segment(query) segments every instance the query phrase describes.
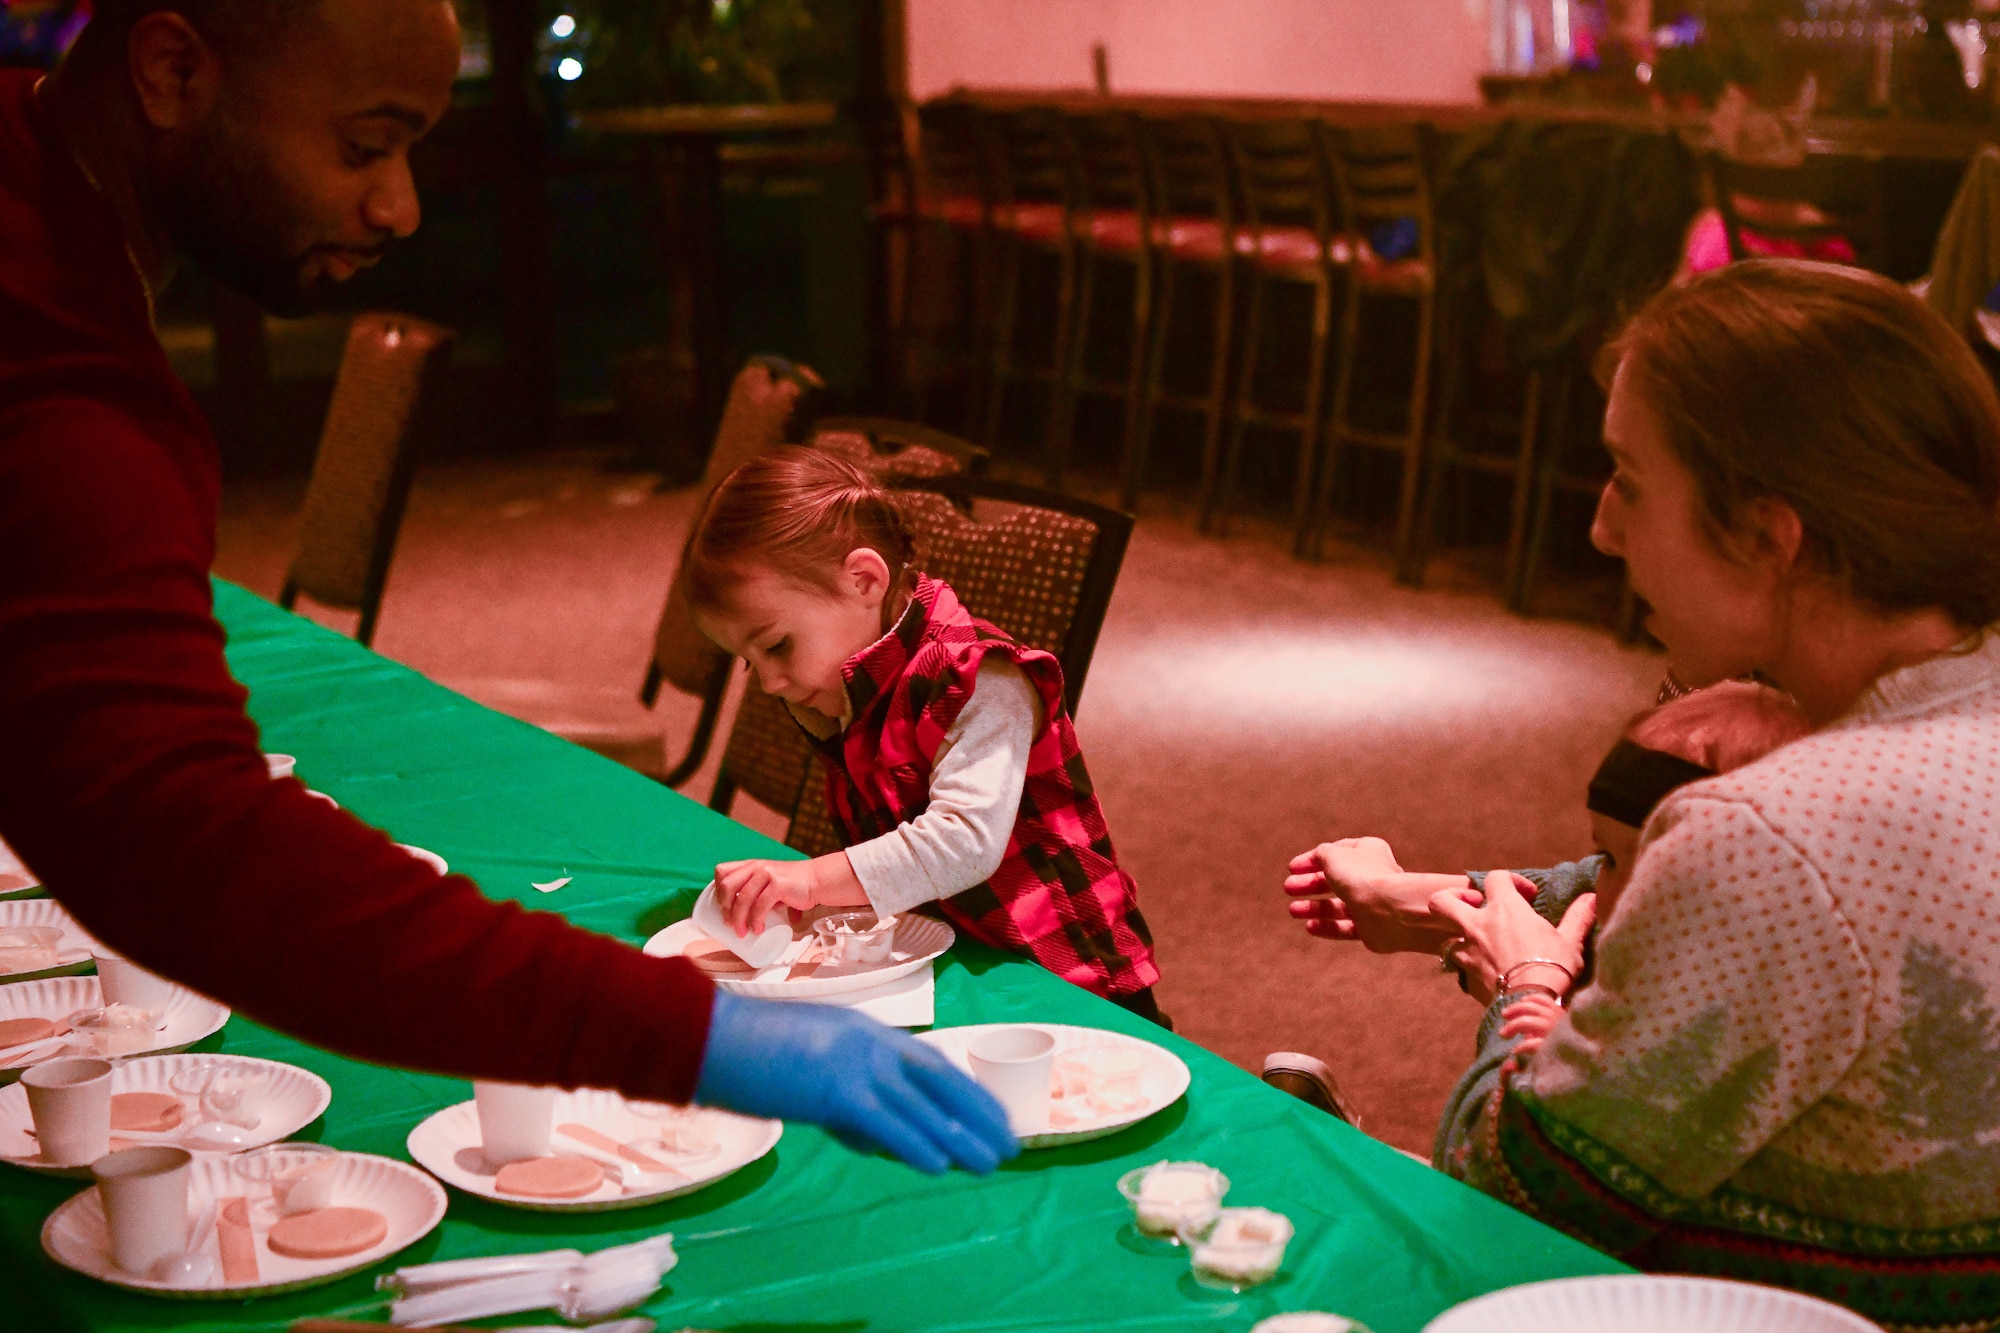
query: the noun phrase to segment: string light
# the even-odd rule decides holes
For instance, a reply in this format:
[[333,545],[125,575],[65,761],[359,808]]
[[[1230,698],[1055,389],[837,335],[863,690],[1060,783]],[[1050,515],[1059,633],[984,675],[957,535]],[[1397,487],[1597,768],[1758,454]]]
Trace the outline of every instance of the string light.
[[565,57],[556,65],[556,72],[559,78],[565,81],[576,81],[581,75],[584,69],[582,62],[574,57]]
[[577,25],[574,17],[569,14],[561,14],[553,21],[550,27],[551,34],[558,39],[565,39],[571,36],[576,30]]

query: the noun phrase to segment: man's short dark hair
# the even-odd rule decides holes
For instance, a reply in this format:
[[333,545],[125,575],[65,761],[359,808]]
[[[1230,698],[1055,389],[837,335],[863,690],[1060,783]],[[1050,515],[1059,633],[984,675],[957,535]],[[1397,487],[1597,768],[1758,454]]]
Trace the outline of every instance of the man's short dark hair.
[[94,31],[100,40],[121,35],[142,17],[164,10],[180,14],[218,50],[232,53],[256,51],[288,36],[301,22],[317,13],[322,0],[96,0],[92,20],[78,41],[89,41]]

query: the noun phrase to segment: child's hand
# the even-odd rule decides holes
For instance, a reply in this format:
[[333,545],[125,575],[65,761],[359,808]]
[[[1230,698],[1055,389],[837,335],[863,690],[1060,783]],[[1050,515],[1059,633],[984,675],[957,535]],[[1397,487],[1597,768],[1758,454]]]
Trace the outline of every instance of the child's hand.
[[1499,1030],[1501,1037],[1519,1036],[1523,1038],[1503,1062],[1499,1072],[1504,1081],[1525,1071],[1532,1056],[1560,1020],[1564,1011],[1559,1003],[1545,996],[1530,994],[1509,1005]]
[[[1546,996],[1530,993],[1508,1005],[1499,1030],[1500,1037],[1523,1036],[1538,1046],[1560,1021],[1564,1011],[1560,1004]],[[1524,1041],[1519,1049],[1526,1048],[1529,1042]]]
[[716,900],[730,926],[738,935],[747,938],[763,930],[771,911],[782,906],[800,914],[814,906],[815,875],[812,861],[780,861],[759,859],[717,864],[715,868]]
[[780,907],[789,908],[797,915],[817,906],[862,907],[869,902],[843,850],[805,861],[747,860],[716,865],[717,902],[731,928],[746,938],[764,928],[770,912]]

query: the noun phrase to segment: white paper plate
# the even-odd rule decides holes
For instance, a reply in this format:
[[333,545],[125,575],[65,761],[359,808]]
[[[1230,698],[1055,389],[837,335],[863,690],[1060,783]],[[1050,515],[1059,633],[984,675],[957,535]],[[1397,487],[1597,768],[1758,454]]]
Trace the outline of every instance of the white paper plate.
[[[271,1210],[252,1204],[251,1212],[260,1272],[256,1282],[229,1285],[218,1272],[209,1283],[199,1287],[176,1286],[127,1273],[115,1266],[98,1192],[94,1186],[72,1197],[50,1215],[42,1230],[42,1247],[54,1261],[88,1277],[131,1290],[180,1299],[236,1299],[295,1291],[321,1285],[374,1265],[425,1236],[442,1220],[448,1203],[444,1189],[424,1173],[404,1163],[368,1154],[341,1153],[334,1159],[332,1184],[334,1205],[373,1208],[389,1222],[387,1238],[369,1250],[341,1258],[317,1260],[295,1259],[271,1252],[264,1240],[272,1221]],[[254,1189],[237,1174],[234,1157],[200,1157],[192,1164],[189,1191],[189,1218],[196,1217],[210,1198],[255,1197]]]
[[1187,1065],[1171,1052],[1152,1043],[1112,1031],[1067,1025],[1031,1023],[978,1025],[939,1029],[917,1034],[915,1039],[935,1047],[969,1075],[971,1071],[965,1054],[968,1043],[979,1034],[997,1027],[1025,1027],[1050,1033],[1056,1039],[1056,1058],[1076,1050],[1098,1047],[1137,1050],[1145,1060],[1138,1082],[1144,1101],[1132,1110],[1103,1114],[1068,1128],[1022,1138],[1023,1148],[1042,1148],[1106,1137],[1168,1108],[1187,1091],[1191,1080]]
[[63,961],[52,967],[26,972],[0,972],[0,983],[15,983],[72,975],[94,970],[91,952],[103,947],[69,915],[57,901],[47,898],[14,898],[0,901],[0,929],[24,926],[47,926],[59,928],[64,932],[57,944]]
[[[869,989],[917,971],[950,948],[956,937],[951,928],[942,921],[912,913],[901,916],[896,924],[890,961],[870,967],[848,968],[823,967],[812,976],[786,981],[787,970],[813,940],[809,932],[798,937],[778,962],[747,977],[714,977],[717,987],[733,993],[760,998],[805,1000]],[[646,942],[643,952],[658,957],[679,957],[690,943],[706,936],[691,920],[680,921],[657,933]]]
[[[264,1070],[269,1080],[262,1090],[261,1119],[250,1133],[251,1141],[238,1148],[218,1148],[200,1139],[182,1139],[180,1132],[127,1134],[114,1130],[112,1148],[158,1144],[185,1148],[199,1156],[234,1154],[287,1138],[319,1117],[331,1102],[331,1088],[320,1076],[281,1062],[232,1055],[182,1055],[128,1058],[114,1065],[111,1080],[112,1094],[147,1091],[174,1094],[170,1079],[190,1066],[212,1063]],[[25,1089],[16,1083],[0,1090],[0,1158],[19,1168],[43,1174],[90,1180],[89,1167],[55,1167],[41,1162],[39,1141],[28,1132],[33,1126]],[[197,1123],[196,1107],[183,1096],[183,1129]]]
[[[783,1122],[751,1118],[715,1110],[703,1110],[702,1115],[713,1118],[719,1145],[714,1153],[698,1157],[675,1157],[647,1148],[647,1154],[679,1169],[682,1175],[639,1175],[633,1194],[609,1180],[592,1193],[575,1199],[529,1199],[495,1190],[495,1169],[485,1162],[475,1102],[467,1101],[434,1113],[411,1131],[406,1144],[411,1157],[446,1183],[498,1204],[538,1212],[599,1212],[643,1206],[688,1194],[707,1187],[763,1157],[775,1147],[783,1132]],[[597,1129],[623,1144],[648,1137],[655,1122],[636,1116],[622,1097],[605,1090],[582,1089],[558,1095],[552,1123],[576,1122]],[[562,1153],[572,1145],[558,1133],[551,1138],[552,1150]]]
[[[100,1008],[104,1001],[97,976],[55,978],[0,987],[0,1020],[35,1016],[59,1021],[78,1010]],[[154,1055],[181,1051],[221,1029],[230,1018],[230,1009],[198,993],[177,985],[166,1009],[166,1027],[157,1034],[153,1048],[134,1055]],[[17,1081],[23,1069],[41,1061],[34,1061],[26,1065],[0,1069],[0,1087]],[[43,1059],[64,1058],[58,1054]]]
[[26,867],[19,857],[4,841],[0,841],[0,900],[4,900],[42,896],[43,892],[36,875]]
[[440,874],[449,874],[449,867],[444,858],[433,852],[418,846],[398,843],[397,846],[413,857],[430,865]]
[[1880,1333],[1877,1325],[1842,1307],[1794,1292],[1747,1283],[1694,1277],[1632,1275],[1573,1278],[1534,1283],[1491,1293],[1447,1310],[1425,1326],[1424,1333],[1679,1333]]

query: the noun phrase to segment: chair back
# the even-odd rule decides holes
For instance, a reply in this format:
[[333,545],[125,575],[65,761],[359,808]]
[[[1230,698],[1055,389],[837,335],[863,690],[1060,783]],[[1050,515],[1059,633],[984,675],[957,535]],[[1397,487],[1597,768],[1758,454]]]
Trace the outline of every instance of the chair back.
[[856,102],[849,108],[857,127],[872,213],[879,219],[906,219],[914,214],[917,202],[913,158],[910,148],[913,116],[909,104],[891,99],[874,98]]
[[990,478],[958,475],[901,482],[903,508],[916,540],[918,568],[948,584],[971,613],[994,624],[1025,645],[1054,653],[1063,665],[1066,705],[1074,717],[1134,522],[1129,514],[1056,492]]
[[980,229],[989,226],[993,187],[992,146],[983,110],[961,102],[942,101],[923,105],[917,112],[917,156],[914,166],[914,178],[920,210],[928,217]]
[[1136,118],[1127,112],[1072,113],[1067,118],[1067,131],[1075,148],[1079,174],[1078,209],[1083,212],[1120,212],[1134,215],[1142,221],[1153,211],[1150,182]]
[[1887,260],[1886,206],[1880,157],[1813,154],[1798,166],[1752,165],[1715,152],[1708,156],[1709,179],[1717,210],[1721,214],[1732,260],[1756,257],[1760,252],[1745,234],[1793,247],[1811,257],[1843,239],[1853,247],[1856,265],[1880,272]]
[[[752,357],[733,382],[699,488],[695,511],[698,515],[712,489],[739,466],[778,445],[805,438],[823,380],[809,368],[774,357]],[[653,656],[639,697],[648,708],[655,703],[662,682],[688,694],[706,696],[726,680],[730,657],[699,633],[692,624],[682,573],[677,566],[656,631]]]
[[1338,195],[1343,228],[1364,236],[1372,227],[1406,218],[1418,226],[1418,255],[1428,260],[1432,255],[1434,223],[1430,171],[1434,159],[1428,127],[1411,123],[1364,126],[1339,126],[1321,123],[1321,135]]
[[1032,108],[991,114],[990,125],[996,160],[995,225],[1008,226],[1011,214],[1029,205],[1054,206],[1069,212],[1075,208],[1081,194],[1081,171],[1075,145],[1060,114],[1050,109]]
[[814,428],[813,446],[834,453],[885,478],[928,477],[960,473],[983,474],[989,455],[986,449],[956,436],[919,423],[876,417],[821,417]]
[[1244,221],[1253,231],[1281,227],[1307,229],[1324,241],[1332,232],[1333,195],[1314,122],[1304,118],[1256,119],[1230,123],[1226,131],[1244,208]]
[[1176,216],[1216,221],[1226,230],[1236,218],[1228,147],[1221,126],[1205,117],[1147,118],[1138,127],[1151,179],[1151,192],[1158,213],[1165,218]]
[[358,314],[351,324],[306,495],[300,543],[287,574],[280,602],[290,608],[301,591],[326,606],[361,612],[358,641],[370,644],[414,469],[413,437],[430,386],[455,337],[453,330],[413,317],[384,311]]

